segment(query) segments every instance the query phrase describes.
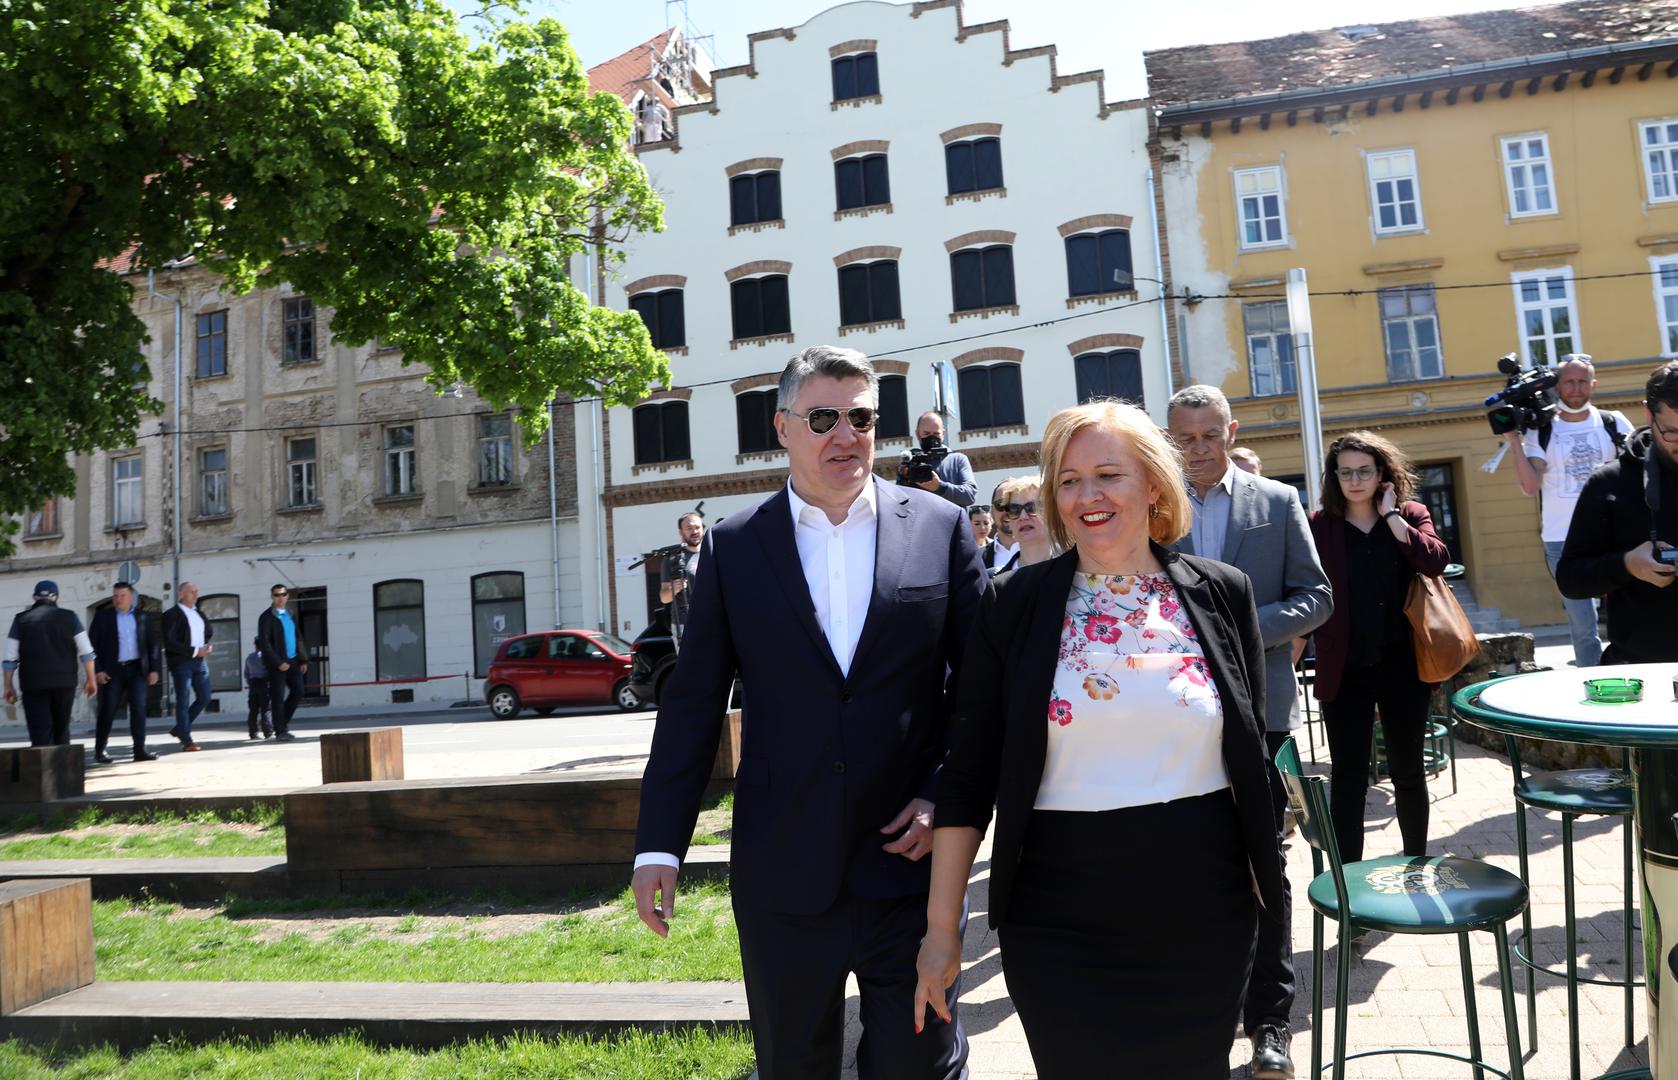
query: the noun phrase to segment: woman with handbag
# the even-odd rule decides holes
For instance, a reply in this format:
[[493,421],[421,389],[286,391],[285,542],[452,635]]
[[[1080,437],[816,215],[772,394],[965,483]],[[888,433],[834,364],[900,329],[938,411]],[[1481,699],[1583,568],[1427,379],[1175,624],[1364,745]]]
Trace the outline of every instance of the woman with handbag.
[[1378,708],[1405,855],[1425,855],[1429,810],[1423,754],[1432,686],[1421,678],[1405,602],[1418,575],[1436,577],[1450,561],[1447,549],[1434,532],[1427,507],[1410,499],[1416,486],[1410,463],[1398,446],[1370,432],[1358,431],[1338,437],[1328,448],[1322,486],[1324,508],[1310,515],[1310,529],[1334,595],[1333,614],[1316,632],[1315,695],[1321,703],[1331,752],[1331,817],[1343,860],[1351,862],[1363,859],[1364,814],[1375,713]]

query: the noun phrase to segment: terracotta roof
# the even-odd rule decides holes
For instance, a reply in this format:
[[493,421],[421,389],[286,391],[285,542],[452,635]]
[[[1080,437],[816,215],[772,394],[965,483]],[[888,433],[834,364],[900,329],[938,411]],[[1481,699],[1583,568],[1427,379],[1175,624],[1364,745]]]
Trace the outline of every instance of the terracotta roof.
[[653,70],[649,56],[663,54],[676,29],[670,28],[651,39],[589,69],[587,73],[591,91],[617,94],[627,105],[632,103],[635,83],[648,78]]
[[1617,44],[1678,38],[1678,0],[1578,0],[1568,3],[1313,31],[1254,41],[1194,46],[1145,53],[1150,96],[1161,106],[1308,89],[1344,86],[1370,79],[1409,75],[1459,66]]

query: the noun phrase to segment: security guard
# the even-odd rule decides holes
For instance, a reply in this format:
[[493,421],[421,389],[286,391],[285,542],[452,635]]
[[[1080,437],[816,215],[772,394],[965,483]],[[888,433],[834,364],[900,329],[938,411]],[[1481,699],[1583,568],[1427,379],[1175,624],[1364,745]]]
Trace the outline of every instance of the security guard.
[[14,674],[20,667],[24,670],[22,698],[31,746],[68,745],[71,714],[77,682],[78,661],[83,669],[82,693],[91,698],[97,691],[93,645],[75,613],[57,608],[58,586],[48,579],[36,584],[33,606],[15,616],[4,647],[3,674],[5,702],[15,705],[19,696],[14,684]]

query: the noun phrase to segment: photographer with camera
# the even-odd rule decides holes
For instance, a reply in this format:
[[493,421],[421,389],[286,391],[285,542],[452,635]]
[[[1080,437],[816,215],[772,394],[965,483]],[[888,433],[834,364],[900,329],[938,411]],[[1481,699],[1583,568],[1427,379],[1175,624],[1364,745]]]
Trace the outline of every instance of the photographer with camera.
[[[1553,579],[1581,491],[1594,470],[1617,457],[1634,425],[1621,413],[1601,411],[1589,402],[1596,383],[1591,356],[1577,353],[1564,356],[1554,371],[1554,394],[1559,400],[1552,410],[1542,408],[1522,426],[1502,433],[1514,455],[1516,476],[1523,493],[1541,496],[1541,538],[1548,567]],[[1564,601],[1577,667],[1589,667],[1601,663],[1602,643],[1598,635],[1595,600],[1588,596]]]
[[697,571],[701,544],[705,531],[705,521],[702,513],[696,510],[682,513],[677,521],[681,543],[666,550],[660,568],[660,601],[669,607],[669,621],[673,641],[678,649],[686,626],[690,599],[688,588]]
[[927,411],[918,418],[916,429],[918,448],[902,451],[896,482],[904,486],[916,486],[933,493],[960,507],[971,506],[976,500],[976,481],[970,461],[964,454],[949,450],[944,442],[944,419],[938,411]]
[[1615,461],[1594,471],[1579,494],[1555,577],[1563,596],[1577,598],[1605,595],[1610,643],[1603,658],[1610,664],[1678,661],[1678,589],[1673,588],[1678,560],[1678,360],[1658,368],[1647,381],[1645,401],[1650,426],[1630,434]]

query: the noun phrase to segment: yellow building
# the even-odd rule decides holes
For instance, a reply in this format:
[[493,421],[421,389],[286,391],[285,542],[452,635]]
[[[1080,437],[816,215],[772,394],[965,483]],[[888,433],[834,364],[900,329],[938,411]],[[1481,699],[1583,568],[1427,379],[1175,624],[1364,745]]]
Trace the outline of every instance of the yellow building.
[[1497,449],[1481,402],[1504,384],[1494,362],[1508,352],[1538,363],[1575,351],[1594,355],[1600,384],[1594,402],[1646,424],[1641,391],[1649,371],[1678,352],[1678,0],[1630,5],[1589,2],[1361,27],[1148,54],[1172,293],[1174,381],[1217,384],[1232,399],[1243,442],[1262,454],[1266,475],[1297,478],[1304,470],[1282,279],[1291,266],[1308,271],[1325,442],[1347,430],[1370,427],[1401,443],[1424,468],[1424,497],[1482,605],[1528,625],[1560,622],[1561,606],[1543,563],[1537,501],[1520,494],[1510,462],[1490,476],[1479,468]]

